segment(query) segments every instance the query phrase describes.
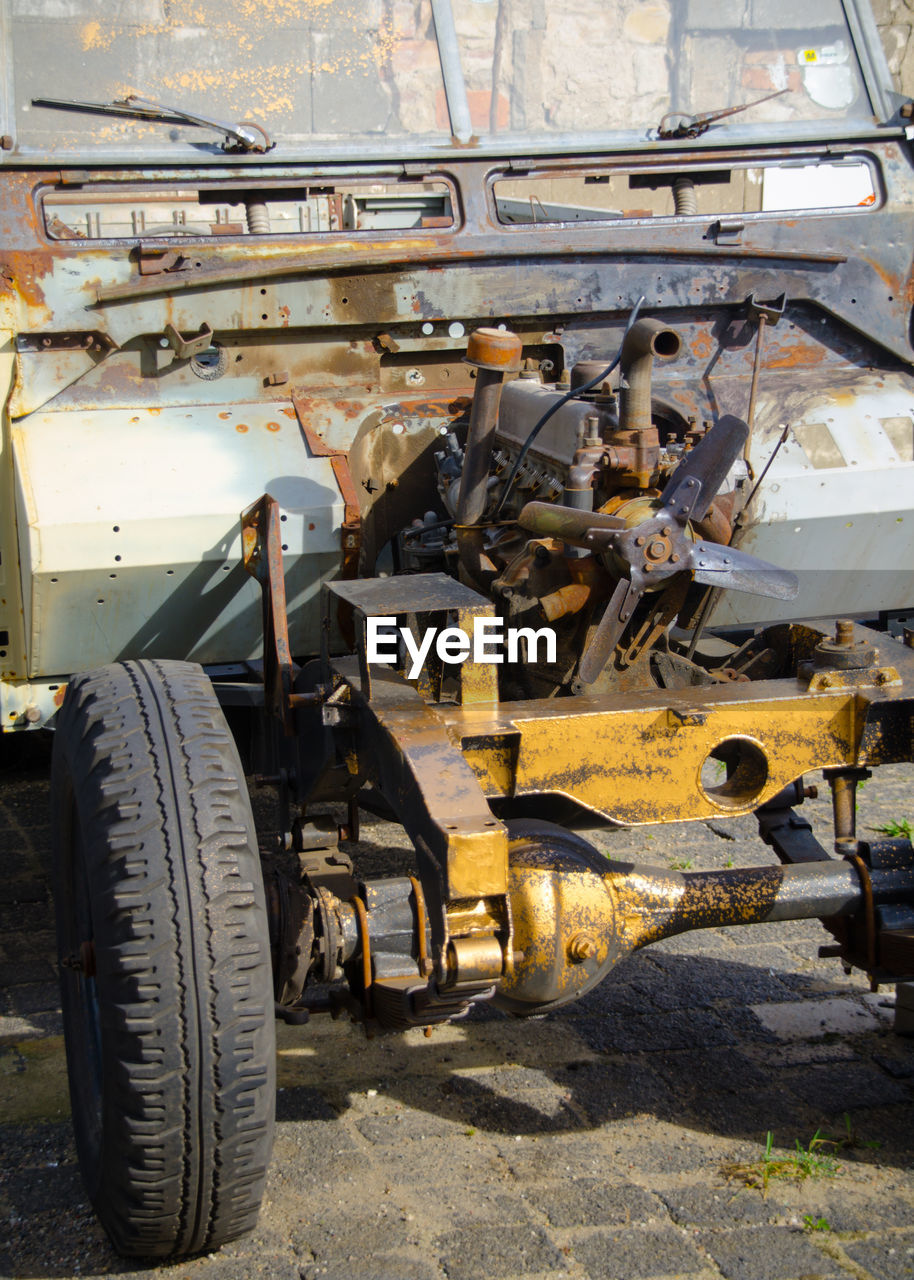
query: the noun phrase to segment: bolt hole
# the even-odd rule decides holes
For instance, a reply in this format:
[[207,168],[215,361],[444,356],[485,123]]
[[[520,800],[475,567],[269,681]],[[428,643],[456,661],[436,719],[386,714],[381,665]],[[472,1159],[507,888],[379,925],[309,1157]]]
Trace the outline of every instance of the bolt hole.
[[116,533],[120,532],[120,526],[113,526],[113,532]]
[[341,300],[341,304],[343,305],[347,305],[349,301],[348,297],[342,297]]
[[166,569],[166,574],[170,576],[174,574],[175,571],[172,569],[168,569],[167,571]]
[[281,547],[282,551],[288,551],[288,544],[283,543]]
[[267,289],[265,288],[261,288],[260,292],[264,297],[267,293]]
[[105,603],[104,598],[97,598],[97,603],[101,605]]
[[231,566],[228,564],[224,564],[222,567],[223,572],[229,572]]
[[769,772],[767,758],[759,745],[749,738],[733,737],[721,741],[705,758],[700,771],[700,786],[706,797],[721,809],[743,809],[759,796],[767,783]]
[[115,562],[120,562],[122,558],[119,554],[114,557]]
[[287,515],[285,514],[281,514],[280,518],[281,522],[286,522],[287,520]]
[[262,321],[267,321],[268,317],[267,313],[263,313],[261,317]]
[[117,578],[117,574],[115,573],[110,573],[109,576],[110,579],[115,579]]

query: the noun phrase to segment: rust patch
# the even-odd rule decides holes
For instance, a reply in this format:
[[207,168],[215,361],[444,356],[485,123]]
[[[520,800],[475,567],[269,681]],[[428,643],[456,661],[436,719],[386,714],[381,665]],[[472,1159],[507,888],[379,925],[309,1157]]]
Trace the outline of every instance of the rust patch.
[[701,359],[707,358],[711,353],[714,346],[711,339],[706,333],[700,333],[691,341],[690,346],[692,353],[696,358]]
[[333,403],[333,407],[341,412],[346,419],[351,420],[359,418],[365,411],[367,407],[365,401],[356,401],[338,400]]
[[796,342],[780,347],[768,346],[764,354],[764,366],[769,369],[784,368],[801,368],[815,366],[821,363],[825,357],[825,349],[817,344],[805,342]]
[[458,397],[454,399],[447,398],[439,399],[421,399],[411,400],[401,397],[398,402],[401,413],[386,417],[384,421],[399,421],[403,415],[419,417],[436,418],[448,417],[456,418],[471,408],[472,401],[470,397]]
[[892,291],[893,295],[897,295],[900,291],[900,279],[886,270],[877,260],[866,257],[862,259],[867,265],[871,267],[887,287]]
[[281,318],[281,327],[289,327],[291,311],[288,305],[283,305],[278,308],[278,312]]
[[291,406],[283,406],[281,410],[282,413],[289,418],[294,420],[296,417],[295,409]]
[[219,413],[219,419],[226,420],[232,417],[231,411],[224,411]]
[[277,432],[281,430],[281,424],[275,421],[271,421],[266,423],[266,429],[271,432]]
[[249,429],[248,425],[243,423],[238,423],[235,428],[237,432],[242,433],[246,433]]
[[65,696],[67,685],[63,684],[58,688],[53,697],[53,702],[55,706],[59,708],[61,707]]

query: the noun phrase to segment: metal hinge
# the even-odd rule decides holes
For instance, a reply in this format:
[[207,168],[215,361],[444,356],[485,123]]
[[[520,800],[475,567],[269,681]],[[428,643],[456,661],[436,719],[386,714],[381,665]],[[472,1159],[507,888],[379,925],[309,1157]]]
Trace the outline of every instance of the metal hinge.
[[744,220],[737,218],[720,218],[711,226],[710,235],[718,244],[734,244],[738,242],[745,227]]

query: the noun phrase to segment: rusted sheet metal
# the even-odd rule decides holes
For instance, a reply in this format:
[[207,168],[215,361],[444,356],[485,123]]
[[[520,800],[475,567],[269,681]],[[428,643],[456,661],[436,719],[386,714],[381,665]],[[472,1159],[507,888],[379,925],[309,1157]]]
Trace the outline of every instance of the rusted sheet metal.
[[[0,232],[0,260],[11,273],[25,303],[53,311],[57,323],[85,326],[76,314],[101,295],[113,338],[119,341],[140,332],[161,331],[167,319],[182,331],[200,323],[199,300],[181,303],[177,294],[219,286],[219,299],[240,315],[239,281],[291,288],[308,276],[307,297],[287,299],[290,325],[347,324],[355,319],[388,324],[409,311],[383,303],[394,274],[418,276],[411,289],[405,280],[394,292],[411,295],[422,316],[517,314],[522,303],[503,293],[511,278],[499,271],[498,307],[481,306],[465,276],[456,295],[465,299],[464,308],[443,299],[435,306],[434,266],[479,263],[486,257],[538,258],[545,272],[573,252],[577,282],[585,291],[567,295],[571,311],[578,296],[588,311],[633,302],[656,253],[665,259],[663,294],[648,305],[682,306],[751,292],[775,268],[791,299],[813,300],[906,359],[911,355],[907,339],[905,285],[911,273],[911,257],[896,204],[910,203],[911,174],[895,159],[896,142],[873,144],[872,154],[882,162],[890,197],[884,206],[838,214],[807,213],[792,219],[750,215],[740,245],[719,247],[706,239],[706,221],[657,218],[641,224],[498,226],[490,205],[468,198],[465,224],[422,236],[389,233],[276,240],[259,246],[255,265],[245,243],[193,244],[186,269],[143,276],[120,249],[85,242],[59,241],[48,244],[38,224],[32,191],[46,175],[18,173]],[[449,178],[468,193],[485,190],[495,171],[483,162],[457,159],[449,167]],[[161,171],[158,180],[185,183],[204,179],[202,174]],[[736,163],[751,153],[735,150],[719,154],[720,164]],[[696,290],[696,268],[713,279],[713,288]],[[153,310],[136,305],[150,288],[158,293]],[[276,181],[272,169],[251,171],[251,181]],[[880,252],[861,254],[860,242],[880,245]],[[249,309],[250,326],[260,326],[260,311]],[[686,171],[694,157],[681,156],[676,165]],[[592,271],[604,277],[597,289],[589,281]],[[529,310],[531,291],[525,279],[524,302]],[[91,191],[92,173],[79,175]],[[29,324],[43,323],[34,310]],[[824,248],[810,252],[811,239]],[[207,320],[218,327],[219,314]]]

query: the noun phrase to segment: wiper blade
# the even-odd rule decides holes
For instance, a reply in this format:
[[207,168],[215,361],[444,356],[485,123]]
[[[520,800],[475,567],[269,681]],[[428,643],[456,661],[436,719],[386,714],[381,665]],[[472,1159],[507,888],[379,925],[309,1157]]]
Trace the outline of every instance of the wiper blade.
[[230,124],[202,115],[152,101],[136,95],[130,95],[124,99],[106,103],[87,102],[46,98],[31,99],[33,106],[119,116],[168,124],[189,125],[214,129],[224,135],[223,150],[263,153],[272,149],[276,143],[263,127],[251,121]]
[[[785,88],[751,102],[729,107],[716,111],[703,113],[696,115],[675,111],[666,113],[661,119],[658,129],[658,139],[663,140],[670,140],[699,137],[718,121],[729,116],[749,109],[787,93],[789,89]],[[675,125],[667,122],[679,121]]]

